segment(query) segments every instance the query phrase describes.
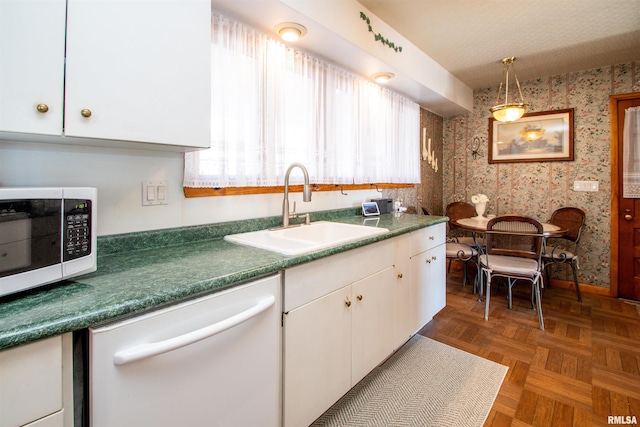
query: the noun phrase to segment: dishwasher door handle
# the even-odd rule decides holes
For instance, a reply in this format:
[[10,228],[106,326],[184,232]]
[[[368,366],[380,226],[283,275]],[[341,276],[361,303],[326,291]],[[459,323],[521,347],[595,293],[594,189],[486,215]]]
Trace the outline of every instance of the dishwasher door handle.
[[113,358],[114,365],[123,365],[143,359],[151,357],[178,349],[189,345],[223,332],[240,324],[256,316],[271,307],[275,302],[275,297],[271,295],[260,301],[255,305],[248,309],[216,323],[188,333],[159,342],[141,344],[128,349],[117,352]]

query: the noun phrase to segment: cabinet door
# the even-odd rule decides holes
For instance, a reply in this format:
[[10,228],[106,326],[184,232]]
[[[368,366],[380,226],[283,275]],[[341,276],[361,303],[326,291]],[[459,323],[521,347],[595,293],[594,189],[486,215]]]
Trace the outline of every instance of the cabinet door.
[[394,316],[394,347],[397,348],[404,344],[416,330],[414,326],[418,323],[415,319],[416,313],[411,294],[410,244],[411,240],[410,235],[406,234],[394,238],[394,245],[395,249],[394,262],[395,279],[394,294],[395,315]]
[[[156,0],[134,1],[92,0],[68,0],[67,29],[67,49],[65,91],[65,135],[71,136],[201,147],[210,146],[210,44],[211,23],[210,0],[188,0],[174,1]],[[89,117],[83,116],[83,110],[91,111]]]
[[417,312],[415,320],[417,322],[416,329],[419,329],[432,319],[434,315],[444,307],[446,302],[446,271],[445,267],[446,263],[446,249],[445,245],[440,245],[430,250],[417,255],[411,258],[411,269],[412,293]]
[[[63,404],[63,343],[62,336],[58,336],[0,352],[0,426],[19,426],[57,412],[61,411]],[[62,417],[58,416],[54,418],[59,421]]]
[[428,303],[427,316],[430,320],[441,310],[445,307],[446,303],[446,245],[440,245],[430,250],[431,260],[428,287]]
[[296,427],[309,425],[344,394],[351,388],[351,307],[344,303],[348,301],[352,307],[351,287],[345,287],[316,300],[288,312],[284,316],[284,426]]
[[[65,39],[65,22],[66,0],[1,0],[0,8],[0,131],[15,132],[25,132],[52,135],[62,135]],[[36,108],[40,104],[47,107],[41,107],[42,113]]]
[[394,268],[389,268],[352,284],[352,362],[351,385],[354,386],[391,353],[394,349],[394,307],[392,303],[394,296]]

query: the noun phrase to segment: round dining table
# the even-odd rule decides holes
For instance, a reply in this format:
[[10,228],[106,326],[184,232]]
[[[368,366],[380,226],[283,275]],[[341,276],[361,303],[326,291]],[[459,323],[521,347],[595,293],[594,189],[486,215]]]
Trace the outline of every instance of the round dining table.
[[[463,229],[478,233],[486,232],[487,224],[491,218],[483,217],[473,217],[471,218],[462,218],[455,220],[451,220],[451,223]],[[568,231],[568,230],[554,224],[548,223],[541,223],[543,227],[543,233],[545,237],[550,238],[563,237]]]

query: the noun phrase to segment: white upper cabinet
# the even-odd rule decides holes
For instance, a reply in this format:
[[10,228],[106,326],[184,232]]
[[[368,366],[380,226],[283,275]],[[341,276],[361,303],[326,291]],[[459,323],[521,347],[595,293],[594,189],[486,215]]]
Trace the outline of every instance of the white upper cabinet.
[[[2,62],[0,131],[79,137],[78,141],[90,140],[101,145],[110,145],[111,140],[155,144],[180,148],[207,148],[210,144],[210,60],[211,6],[209,0],[183,0],[177,1],[155,0],[136,1],[90,0],[2,0],[0,8],[2,22],[0,56]],[[38,112],[38,104],[47,104],[47,113]],[[46,129],[40,122],[52,122]],[[5,28],[5,21],[16,23]],[[64,87],[64,108],[61,100]],[[73,137],[65,142],[75,142]]]
[[0,0],[0,130],[10,132],[56,135],[62,135],[63,125],[64,63],[65,45],[65,24],[66,0]]

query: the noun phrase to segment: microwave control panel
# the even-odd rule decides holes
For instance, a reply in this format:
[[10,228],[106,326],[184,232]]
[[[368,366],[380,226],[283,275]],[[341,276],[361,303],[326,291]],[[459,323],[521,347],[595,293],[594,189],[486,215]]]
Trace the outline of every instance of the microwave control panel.
[[63,222],[64,230],[63,260],[68,261],[86,256],[91,254],[91,204],[91,200],[64,199],[64,218]]

